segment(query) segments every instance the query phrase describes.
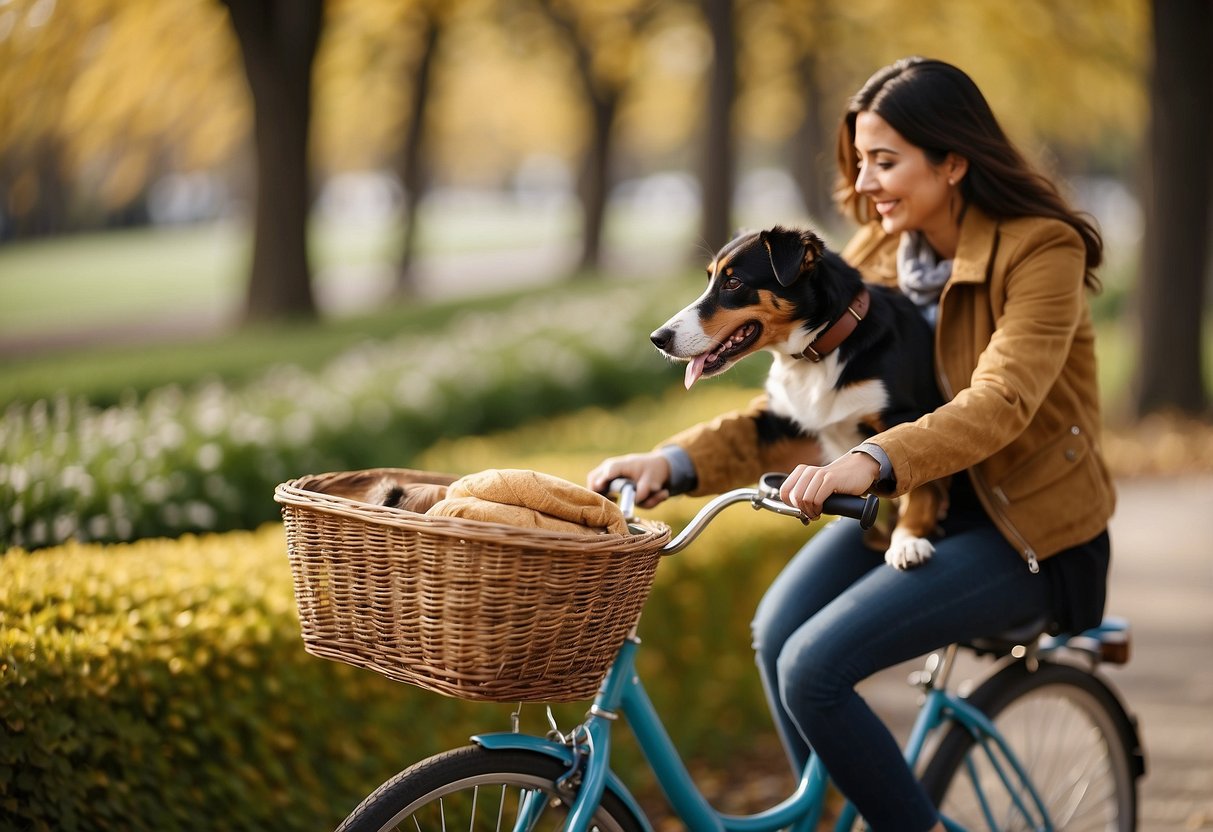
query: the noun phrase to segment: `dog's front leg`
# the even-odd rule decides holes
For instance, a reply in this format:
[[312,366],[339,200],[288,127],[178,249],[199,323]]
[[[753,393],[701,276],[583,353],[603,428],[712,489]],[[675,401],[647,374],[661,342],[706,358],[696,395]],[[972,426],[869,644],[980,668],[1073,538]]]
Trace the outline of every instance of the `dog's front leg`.
[[890,544],[885,554],[886,563],[900,570],[906,570],[925,563],[933,556],[934,548],[928,539],[946,510],[947,494],[947,480],[938,480],[919,487],[907,493],[900,500],[898,521],[891,535]]

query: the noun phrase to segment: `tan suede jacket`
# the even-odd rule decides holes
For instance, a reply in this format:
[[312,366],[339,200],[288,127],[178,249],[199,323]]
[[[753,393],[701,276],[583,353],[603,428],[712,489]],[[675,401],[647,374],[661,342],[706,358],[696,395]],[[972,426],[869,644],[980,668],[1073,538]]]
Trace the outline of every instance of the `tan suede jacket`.
[[[1114,507],[1114,489],[1099,448],[1100,415],[1092,321],[1084,287],[1084,248],[1078,234],[1064,222],[1041,218],[995,220],[970,207],[964,220],[952,275],[941,296],[936,329],[936,374],[945,405],[916,421],[896,426],[870,439],[889,455],[899,495],[921,484],[968,468],[981,503],[1006,538],[1030,564],[1093,538],[1105,529]],[[680,433],[663,444],[676,444],[689,454],[699,480],[694,493],[712,493],[755,481],[764,470],[786,470],[814,456],[811,441],[770,443],[760,441],[766,397],[759,397],[747,408]],[[843,251],[843,258],[860,269],[867,281],[896,285],[896,241],[874,224],[862,228]]]

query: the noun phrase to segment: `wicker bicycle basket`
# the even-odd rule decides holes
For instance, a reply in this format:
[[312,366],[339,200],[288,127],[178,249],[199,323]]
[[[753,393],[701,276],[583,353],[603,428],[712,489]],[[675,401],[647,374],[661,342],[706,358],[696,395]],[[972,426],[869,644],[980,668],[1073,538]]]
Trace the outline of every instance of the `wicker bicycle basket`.
[[275,500],[282,505],[288,550],[305,648],[309,653],[375,671],[387,677],[460,699],[505,702],[532,701],[563,702],[592,697],[622,642],[635,625],[652,586],[661,548],[669,540],[669,528],[659,522],[633,521],[634,534],[582,536],[455,518],[430,516],[353,499],[348,484],[386,477],[397,483],[449,484],[453,476],[403,469],[376,469],[369,471],[312,475],[283,483],[275,489]]

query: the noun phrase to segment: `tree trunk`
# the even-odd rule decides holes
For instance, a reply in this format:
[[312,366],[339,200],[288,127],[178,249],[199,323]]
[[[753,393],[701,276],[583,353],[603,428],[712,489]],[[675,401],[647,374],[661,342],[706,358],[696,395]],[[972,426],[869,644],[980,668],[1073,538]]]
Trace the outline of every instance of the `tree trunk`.
[[701,176],[702,196],[702,237],[708,247],[715,250],[732,236],[732,202],[735,164],[732,113],[736,90],[736,47],[733,21],[732,0],[704,0],[703,6],[714,48],[714,57],[710,71],[707,107],[704,126],[705,144]]
[[312,67],[322,25],[322,0],[225,0],[239,41],[254,105],[254,145],[257,165],[256,180],[257,191],[252,264],[246,299],[246,320],[259,321],[316,315],[307,250],[307,222],[311,199],[307,149],[311,105]]
[[433,74],[433,67],[440,43],[442,29],[435,10],[427,6],[421,10],[424,28],[422,51],[412,77],[413,94],[402,157],[400,173],[404,191],[404,245],[397,271],[396,294],[402,298],[416,295],[416,277],[413,270],[418,224],[418,211],[423,197],[428,187],[426,172],[426,121]]
[[606,92],[600,90],[591,97],[590,104],[592,112],[591,134],[584,158],[578,185],[579,196],[583,207],[583,223],[582,248],[577,275],[585,278],[597,274],[601,265],[602,245],[610,183],[611,140],[618,104],[618,96],[614,91]]
[[815,54],[806,54],[798,63],[798,78],[805,110],[803,118],[794,135],[790,168],[800,190],[807,212],[814,223],[823,228],[837,220],[830,195],[832,188],[832,178],[828,172],[834,168],[828,151],[832,148],[825,133],[821,102],[823,98]]
[[0,171],[0,216],[0,234],[0,240],[8,236],[14,239],[43,237],[63,233],[71,229],[71,200],[70,187],[62,175],[62,148],[59,140],[44,136],[33,149],[26,153],[15,153],[5,160],[4,170]]
[[1213,187],[1213,158],[1207,148],[1213,127],[1213,5],[1206,0],[1154,0],[1153,7],[1154,69],[1151,80],[1152,116],[1150,135],[1149,181],[1146,186],[1146,235],[1139,293],[1141,345],[1134,395],[1134,410],[1138,416],[1157,411],[1171,410],[1191,414],[1204,414],[1208,404],[1202,372],[1202,331],[1209,253],[1208,235]]
[[[611,179],[612,140],[621,92],[602,81],[596,75],[591,47],[581,39],[576,23],[567,10],[547,0],[539,0],[538,6],[562,33],[573,52],[574,62],[591,115],[589,140],[582,161],[577,184],[578,195],[583,209],[582,247],[576,276],[584,279],[596,276],[601,266],[603,236]],[[645,25],[643,19],[633,23],[637,32]]]

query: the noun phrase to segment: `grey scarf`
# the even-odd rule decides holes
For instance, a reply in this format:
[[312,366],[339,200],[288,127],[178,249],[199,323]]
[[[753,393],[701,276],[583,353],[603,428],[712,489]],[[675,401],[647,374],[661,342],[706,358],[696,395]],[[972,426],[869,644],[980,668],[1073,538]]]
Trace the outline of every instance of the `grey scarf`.
[[914,230],[901,233],[897,255],[898,282],[900,290],[916,304],[926,319],[934,326],[936,318],[939,297],[952,272],[952,260],[939,260],[922,235]]

